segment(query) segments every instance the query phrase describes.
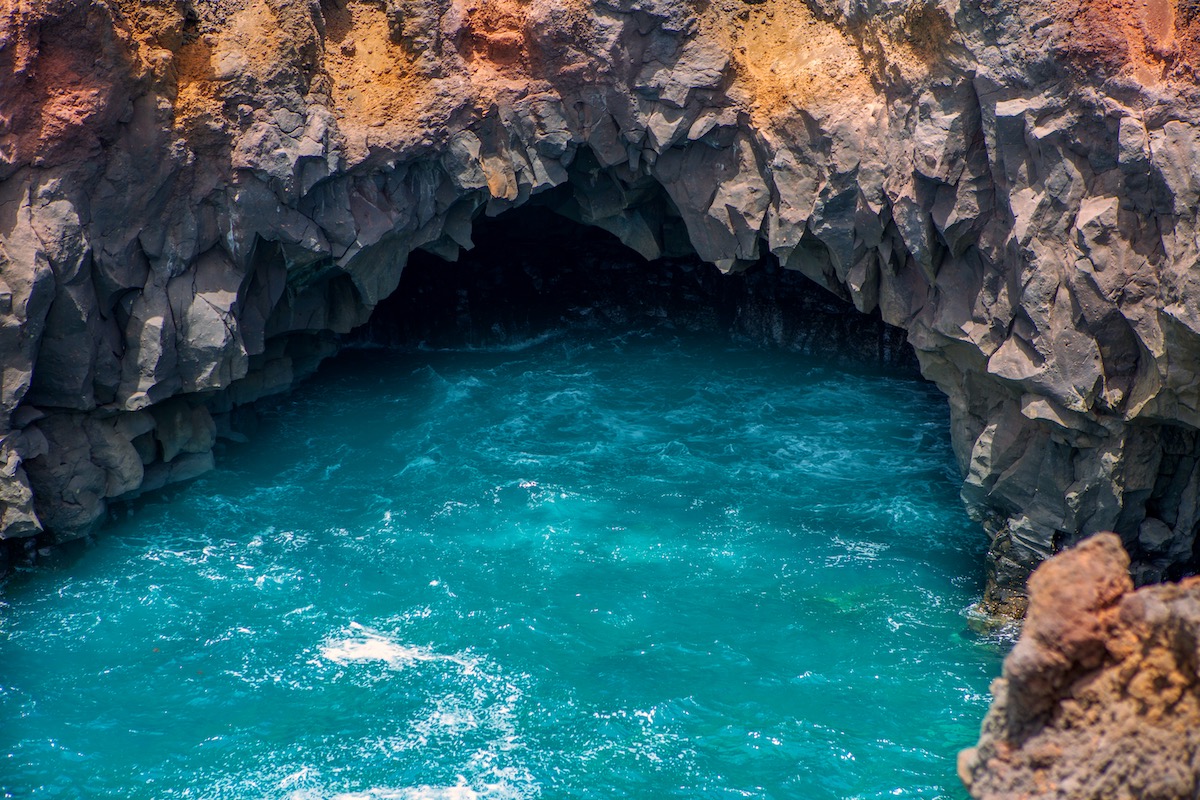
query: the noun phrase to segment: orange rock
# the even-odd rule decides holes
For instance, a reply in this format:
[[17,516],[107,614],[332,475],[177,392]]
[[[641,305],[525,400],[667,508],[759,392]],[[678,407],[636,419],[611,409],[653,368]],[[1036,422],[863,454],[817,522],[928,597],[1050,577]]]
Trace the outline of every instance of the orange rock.
[[1200,688],[1197,684],[1197,644],[1200,640],[1200,581],[1134,589],[1126,571],[1129,561],[1116,536],[1102,533],[1045,562],[1030,579],[1030,612],[1019,642],[1004,664],[1004,676],[993,685],[994,698],[977,746],[960,754],[959,773],[974,798],[989,800],[1017,798],[1100,798],[1118,800],[1182,800],[1194,797],[1200,786]]

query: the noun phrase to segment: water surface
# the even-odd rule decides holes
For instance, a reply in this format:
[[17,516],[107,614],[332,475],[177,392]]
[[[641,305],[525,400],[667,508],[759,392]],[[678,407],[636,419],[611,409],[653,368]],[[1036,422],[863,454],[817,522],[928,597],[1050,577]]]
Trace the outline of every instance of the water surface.
[[250,444],[228,448],[208,477],[125,508],[86,551],[64,553],[6,583],[0,612],[0,784],[11,797],[282,798],[802,798],[964,797],[954,776],[954,753],[975,740],[1001,653],[966,631],[964,612],[981,590],[982,536],[961,511],[944,401],[932,388],[901,375],[828,369],[810,358],[661,333],[555,334],[521,348],[452,352],[350,351],[270,411]]

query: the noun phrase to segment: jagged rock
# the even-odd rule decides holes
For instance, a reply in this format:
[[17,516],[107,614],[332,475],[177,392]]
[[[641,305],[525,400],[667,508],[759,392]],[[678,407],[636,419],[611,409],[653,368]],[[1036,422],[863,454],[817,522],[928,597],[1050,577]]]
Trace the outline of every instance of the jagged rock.
[[208,453],[215,443],[216,428],[209,410],[203,405],[194,405],[183,398],[176,398],[150,408],[155,423],[154,430],[161,449],[163,462],[172,462],[179,453]]
[[1200,683],[1197,676],[1197,644],[1200,640],[1200,579],[1134,590],[1128,573],[1129,559],[1116,535],[1100,534],[1042,564],[1030,579],[1030,605],[1020,640],[1005,661],[1003,676],[992,683],[993,703],[983,724],[979,745],[959,754],[959,773],[975,799],[1009,798],[1080,800],[1186,800],[1200,792]]
[[[46,530],[63,539],[86,532],[112,494],[142,481],[195,471],[213,437],[211,423],[171,427],[181,403],[216,415],[288,386],[330,348],[314,334],[350,331],[396,288],[409,253],[419,248],[451,257],[470,245],[472,221],[554,193],[561,214],[609,230],[647,257],[691,251],[731,272],[769,256],[905,330],[926,375],[948,395],[966,506],[990,538],[988,605],[1019,614],[1028,572],[1050,554],[1096,530],[1117,530],[1142,582],[1184,574],[1197,566],[1200,403],[1200,184],[1194,168],[1200,144],[1192,18],[1130,4],[1079,7],[1059,0],[971,4],[952,1],[572,2],[497,0],[158,3],[133,0],[38,0],[4,10],[0,24],[0,422],[6,466],[0,477],[0,539]],[[96,423],[146,409],[162,428],[149,435]],[[33,423],[20,415],[33,405],[47,416]]]

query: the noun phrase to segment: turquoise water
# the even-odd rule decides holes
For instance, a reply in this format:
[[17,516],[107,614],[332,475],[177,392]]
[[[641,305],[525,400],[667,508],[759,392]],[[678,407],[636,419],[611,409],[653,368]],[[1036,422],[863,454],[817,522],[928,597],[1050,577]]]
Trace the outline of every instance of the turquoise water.
[[976,738],[1001,648],[968,632],[963,612],[979,595],[983,537],[960,509],[944,400],[929,386],[881,372],[832,370],[804,357],[658,333],[599,334],[566,332],[504,351],[349,351],[270,412],[250,444],[228,448],[208,477],[126,508],[91,545],[11,578],[0,608],[0,782],[10,797],[437,799],[498,798],[801,798],[964,797],[954,776],[954,754]]

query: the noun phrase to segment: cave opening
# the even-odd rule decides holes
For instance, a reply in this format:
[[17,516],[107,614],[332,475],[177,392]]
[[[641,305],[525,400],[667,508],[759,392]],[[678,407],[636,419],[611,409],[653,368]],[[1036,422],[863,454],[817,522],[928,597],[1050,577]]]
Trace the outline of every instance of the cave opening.
[[795,270],[786,269],[771,255],[728,275],[679,244],[668,248],[669,254],[650,260],[621,242],[613,233],[574,220],[556,211],[563,194],[552,194],[493,217],[481,215],[472,222],[472,249],[437,253],[419,248],[411,254],[395,291],[376,307],[368,323],[353,332],[350,340],[391,346],[476,347],[503,345],[530,339],[554,330],[612,327],[657,328],[695,334],[717,334],[748,343],[775,346],[827,360],[831,364],[884,366],[917,376],[917,359],[902,330],[885,324],[877,313],[865,314]]
[[[17,691],[40,702],[4,733],[11,742],[69,742],[96,793],[119,793],[131,774],[152,774],[168,794],[207,784],[237,796],[269,794],[281,786],[323,797],[344,793],[451,795],[608,797],[626,790],[662,797],[746,794],[834,799],[920,785],[945,795],[954,787],[954,752],[973,741],[1004,646],[968,632],[963,612],[980,594],[982,541],[960,504],[944,397],[921,379],[903,335],[769,258],[729,275],[680,250],[649,261],[597,226],[575,222],[538,203],[472,222],[473,249],[459,253],[437,244],[410,257],[397,289],[310,379],[258,405],[252,436],[223,443],[216,469],[185,485],[137,499],[136,513],[114,513],[86,557],[22,574],[9,586],[11,636],[0,653],[23,680]],[[34,785],[62,771],[57,752],[34,744],[21,767],[20,783]]]

